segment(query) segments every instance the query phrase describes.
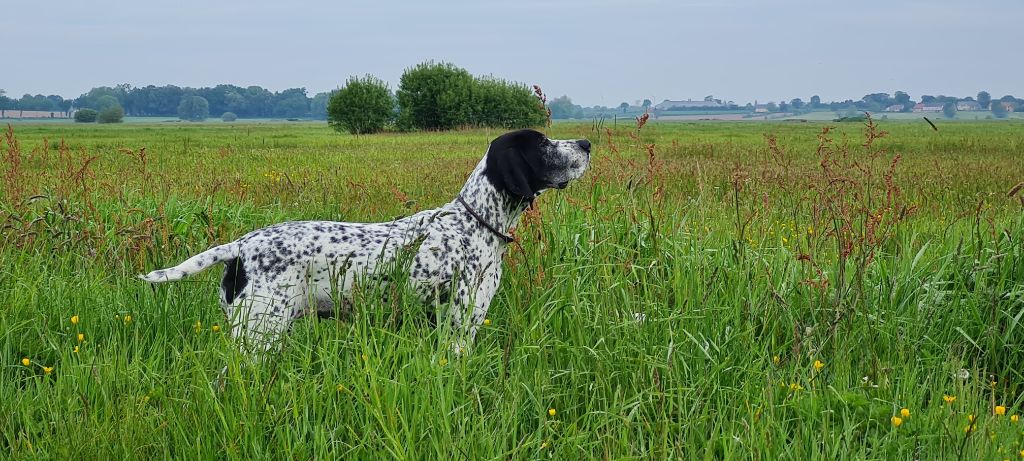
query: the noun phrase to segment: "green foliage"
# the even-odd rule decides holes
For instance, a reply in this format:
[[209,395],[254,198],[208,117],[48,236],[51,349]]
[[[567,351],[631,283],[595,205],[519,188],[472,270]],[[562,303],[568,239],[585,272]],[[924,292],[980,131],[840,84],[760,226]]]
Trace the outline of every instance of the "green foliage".
[[353,134],[364,134],[380,132],[386,128],[394,119],[394,100],[387,83],[371,75],[367,75],[363,78],[355,77],[350,77],[343,88],[337,91],[331,96],[326,108],[328,124],[338,131],[347,131]]
[[98,111],[91,109],[80,109],[75,112],[74,117],[75,122],[82,123],[89,123],[96,122],[98,115]]
[[1006,108],[1002,102],[997,100],[998,101],[991,101],[990,105],[991,109],[992,115],[997,118],[1005,118],[1008,116],[1008,112]]
[[977,95],[976,101],[980,104],[982,109],[988,109],[992,99],[990,94],[986,91],[980,91]]
[[474,78],[469,72],[450,63],[436,63],[429,61],[407,69],[403,74],[396,94],[399,108],[399,126],[406,129],[439,130],[447,130],[470,124],[473,105],[472,93],[474,85]]
[[123,121],[124,111],[120,105],[116,105],[105,108],[99,111],[97,118],[97,123],[120,123]]
[[224,114],[223,112],[221,119],[225,122],[232,122],[236,121],[238,117],[235,113],[231,112],[225,112]]
[[116,97],[109,95],[105,95],[97,98],[95,105],[95,109],[101,112],[104,110],[117,106],[120,107],[120,102]]
[[542,105],[527,86],[499,79],[484,77],[475,80],[472,96],[473,109],[470,120],[472,125],[478,126],[510,129],[532,127],[543,125],[546,121],[547,115]]
[[583,108],[573,103],[571,99],[567,96],[563,96],[552,99],[548,102],[548,106],[551,111],[551,115],[552,119],[560,119],[583,118]]
[[197,122],[206,120],[209,116],[209,104],[207,100],[200,96],[186,96],[182,98],[177,110],[179,118],[182,120]]
[[956,104],[952,102],[947,102],[942,106],[942,111],[945,118],[949,118],[951,119],[956,117],[957,111]]
[[474,78],[468,71],[448,63],[425,62],[406,70],[401,79],[397,95],[399,110],[398,125],[404,129],[445,130],[468,126],[516,128],[542,125],[546,120],[546,111],[525,85],[491,77]]

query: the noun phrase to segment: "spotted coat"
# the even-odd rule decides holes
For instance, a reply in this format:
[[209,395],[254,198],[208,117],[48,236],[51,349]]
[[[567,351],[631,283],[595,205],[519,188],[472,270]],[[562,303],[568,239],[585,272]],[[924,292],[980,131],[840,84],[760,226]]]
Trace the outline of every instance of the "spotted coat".
[[328,314],[351,306],[353,285],[363,278],[395,273],[395,264],[403,264],[411,285],[425,301],[452,306],[445,316],[460,336],[451,346],[458,353],[475,337],[501,280],[503,256],[508,245],[503,230],[514,228],[521,214],[539,193],[551,187],[562,188],[582,175],[589,164],[590,142],[550,140],[532,129],[510,132],[492,141],[487,153],[473,171],[459,194],[465,203],[455,200],[440,207],[385,223],[352,223],[317,221],[287,222],[256,230],[234,241],[200,253],[174,267],[151,272],[139,278],[154,283],[178,280],[219,263],[226,263],[220,293],[222,307],[232,325],[232,336],[244,338],[258,349],[267,349],[296,319],[311,313]]

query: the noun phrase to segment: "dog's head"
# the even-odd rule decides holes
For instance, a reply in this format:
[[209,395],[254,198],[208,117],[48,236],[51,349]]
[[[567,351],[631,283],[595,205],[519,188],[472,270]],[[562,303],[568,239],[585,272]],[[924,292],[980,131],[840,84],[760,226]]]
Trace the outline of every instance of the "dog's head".
[[580,178],[589,166],[591,143],[586,140],[552,140],[534,130],[519,130],[504,134],[491,142],[486,157],[485,175],[499,191],[524,200],[531,200],[547,188],[565,188],[570,181]]

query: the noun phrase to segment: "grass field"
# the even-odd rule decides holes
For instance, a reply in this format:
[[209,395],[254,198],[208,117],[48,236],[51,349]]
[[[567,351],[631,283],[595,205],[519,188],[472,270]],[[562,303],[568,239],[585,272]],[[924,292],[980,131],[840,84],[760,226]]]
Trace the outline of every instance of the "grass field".
[[[823,123],[650,123],[643,127],[556,124],[546,132],[553,138],[587,137],[595,143],[592,169],[569,189],[544,195],[516,230],[523,246],[510,248],[502,285],[471,355],[452,357],[442,333],[413,322],[394,323],[394,311],[420,312],[411,297],[363,298],[351,320],[300,320],[278,356],[249,365],[227,336],[216,298],[220,270],[211,270],[190,281],[150,288],[133,275],[170,264],[259,227],[286,220],[382,221],[450,201],[497,131],[347,136],[316,123],[80,126],[72,124],[16,124],[1,143],[0,235],[0,455],[14,459],[244,458],[252,459],[1019,459],[1024,453],[1024,304],[1024,191],[1024,122],[941,122],[937,132],[922,122],[884,122],[874,129],[846,122],[823,134]],[[229,366],[223,390],[213,383],[223,365]]]

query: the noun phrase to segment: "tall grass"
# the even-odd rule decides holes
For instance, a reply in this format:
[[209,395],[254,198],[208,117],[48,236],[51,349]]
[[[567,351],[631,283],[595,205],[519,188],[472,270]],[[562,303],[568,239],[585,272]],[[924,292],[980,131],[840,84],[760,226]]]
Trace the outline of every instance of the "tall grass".
[[[569,189],[544,195],[516,230],[523,246],[510,249],[502,285],[471,355],[450,357],[439,332],[416,321],[395,322],[395,311],[412,320],[425,308],[407,298],[365,293],[350,319],[299,321],[275,360],[250,365],[227,336],[217,302],[217,270],[177,284],[152,288],[133,279],[134,274],[168,264],[262,226],[289,219],[385,220],[450,201],[496,131],[340,136],[319,125],[74,126],[21,125],[4,136],[0,213],[0,452],[16,459],[185,457],[399,459],[593,458],[682,459],[1013,459],[1023,447],[1022,396],[1024,289],[1024,205],[1017,185],[1024,177],[1024,131],[1019,123],[956,123],[935,131],[917,124],[681,124],[640,121],[633,125],[555,124],[547,130],[553,138],[588,137],[595,145],[592,170]],[[228,365],[222,388],[216,376]]]

